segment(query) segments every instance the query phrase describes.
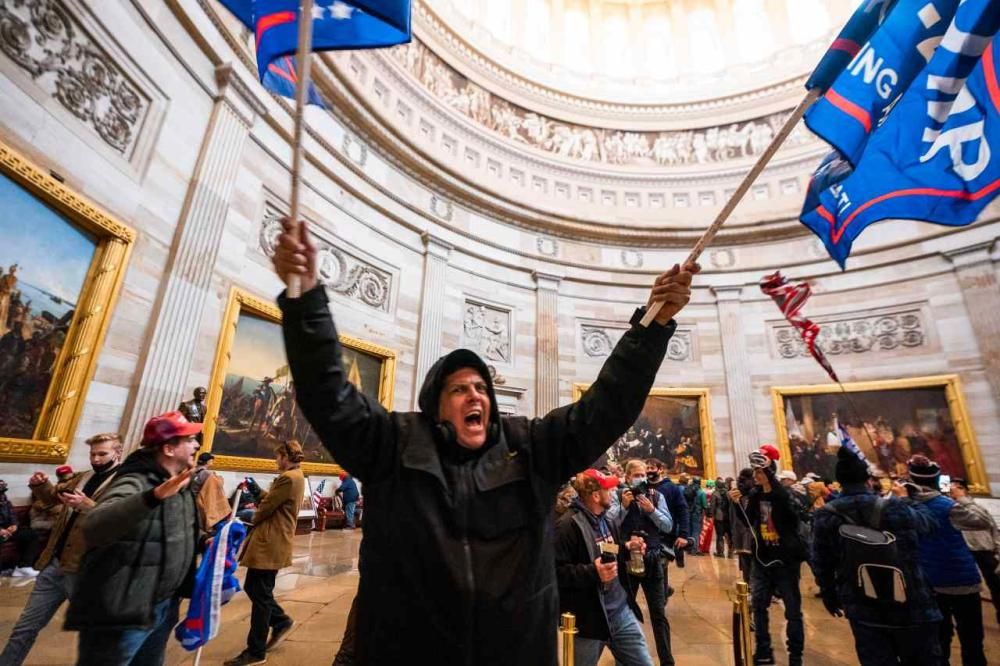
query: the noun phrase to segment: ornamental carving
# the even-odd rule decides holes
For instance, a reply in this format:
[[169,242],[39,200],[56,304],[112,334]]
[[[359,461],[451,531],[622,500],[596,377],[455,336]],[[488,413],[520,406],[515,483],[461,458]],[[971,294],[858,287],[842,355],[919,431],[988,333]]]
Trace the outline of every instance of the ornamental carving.
[[83,28],[59,0],[0,0],[0,50],[33,79],[36,85],[81,121],[87,124],[114,150],[129,158],[150,106],[150,100]]
[[511,364],[511,310],[466,299],[464,306],[463,327],[463,341],[465,346],[476,351],[488,361]]
[[452,203],[448,200],[432,194],[430,202],[430,210],[439,217],[447,221],[452,220],[454,212]]
[[[510,103],[469,80],[415,38],[410,43],[389,49],[393,58],[431,94],[475,123],[506,138],[565,158],[606,164],[634,166],[678,166],[715,163],[759,156],[770,143],[789,115],[790,111],[772,114],[746,122],[690,131],[632,132],[579,125],[555,120]],[[795,146],[811,140],[809,133],[799,124],[786,142],[785,146]]]
[[556,256],[558,252],[558,242],[554,239],[548,237],[540,236],[536,240],[536,247],[539,253],[548,256]]
[[633,250],[621,250],[621,261],[624,266],[631,268],[641,268],[643,265],[643,256],[641,252]]
[[[582,347],[585,354],[593,358],[602,358],[610,355],[614,347],[627,329],[610,326],[604,326],[588,324],[582,324],[580,329]],[[694,356],[691,330],[677,330],[669,341],[666,355],[666,359],[672,361],[686,361],[693,360]]]
[[[830,319],[813,318],[821,328],[816,344],[828,355],[833,356],[923,347],[927,344],[922,312],[917,308],[908,310],[861,316],[857,315]],[[773,327],[773,338],[778,356],[789,359],[810,356],[798,331],[789,325],[779,324]]]
[[363,169],[366,164],[368,157],[368,149],[366,144],[349,133],[345,133],[342,144],[342,152],[353,162]]
[[[317,261],[317,274],[321,283],[334,292],[358,301],[369,307],[384,312],[389,311],[392,282],[392,274],[330,244],[316,237],[318,254]],[[270,212],[263,221],[259,235],[260,248],[266,256],[272,257],[281,231],[280,215]]]

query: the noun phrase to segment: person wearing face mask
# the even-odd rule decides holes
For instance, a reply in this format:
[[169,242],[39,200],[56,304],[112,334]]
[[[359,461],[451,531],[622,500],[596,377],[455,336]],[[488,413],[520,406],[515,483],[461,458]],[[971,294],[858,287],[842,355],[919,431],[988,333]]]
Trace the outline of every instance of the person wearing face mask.
[[[593,384],[578,401],[534,418],[500,416],[489,368],[472,350],[454,350],[430,366],[418,395],[418,412],[389,412],[349,382],[326,292],[316,279],[316,252],[305,226],[286,222],[273,258],[276,271],[286,282],[294,275],[301,279],[301,298],[279,297],[285,347],[300,407],[323,444],[342,467],[364,484],[366,502],[357,605],[357,662],[369,664],[409,663],[418,654],[433,654],[438,663],[484,666],[515,664],[555,666],[558,597],[555,577],[553,507],[559,487],[572,475],[592,465],[639,417],[676,325],[672,319],[689,300],[691,280],[698,266],[676,267],[658,277],[646,305],[662,300],[664,307],[649,328],[638,324],[645,311],[640,308]],[[432,358],[441,341],[421,338],[418,365]]]
[[202,425],[189,422],[180,412],[174,411],[151,418],[145,425],[140,449],[128,456],[118,469],[115,478],[87,514],[82,527],[87,548],[77,574],[76,589],[70,599],[64,629],[79,631],[78,664],[82,666],[116,666],[162,664],[169,635],[178,621],[180,596],[190,593],[194,577],[195,559],[201,533],[195,499],[188,488],[194,468]]
[[670,641],[670,628],[667,616],[664,578],[665,540],[673,529],[673,520],[663,496],[649,483],[646,464],[640,460],[631,460],[626,463],[625,470],[627,487],[619,492],[620,500],[608,511],[609,519],[621,524],[622,538],[641,537],[646,546],[643,575],[637,576],[627,573],[629,581],[628,590],[633,605],[640,586],[645,595],[660,666],[674,665]]
[[34,494],[46,501],[61,503],[65,508],[60,514],[50,532],[46,546],[36,564],[40,571],[31,594],[11,633],[6,646],[0,656],[0,666],[18,666],[26,659],[40,631],[47,625],[61,605],[72,596],[76,585],[76,577],[85,548],[81,518],[91,511],[115,477],[123,450],[121,439],[117,433],[104,433],[86,439],[92,470],[70,476],[54,486],[45,473],[37,472],[28,480]]

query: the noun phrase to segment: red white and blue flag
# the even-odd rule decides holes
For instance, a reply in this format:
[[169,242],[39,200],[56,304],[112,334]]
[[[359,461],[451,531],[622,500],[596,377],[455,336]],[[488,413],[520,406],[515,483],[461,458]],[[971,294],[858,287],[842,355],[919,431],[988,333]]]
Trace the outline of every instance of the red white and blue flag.
[[317,511],[320,507],[322,502],[323,496],[323,492],[325,485],[325,479],[322,479],[312,495],[313,507]]
[[203,556],[195,576],[194,588],[186,617],[175,629],[175,637],[187,651],[193,651],[201,647],[216,636],[219,630],[221,606],[229,601],[241,588],[235,575],[239,549],[248,531],[240,520],[227,520],[218,523],[211,544]]
[[[410,13],[410,0],[316,0],[312,9],[313,33],[311,51],[381,48],[408,42],[411,38]],[[297,71],[294,55],[298,45],[298,19],[300,11],[299,0],[220,0],[255,36],[255,46],[259,78],[267,89],[285,97],[294,97]],[[310,81],[308,103],[324,106],[322,99]]]
[[824,369],[835,383],[840,383],[836,373],[823,352],[817,345],[817,339],[820,333],[820,327],[802,315],[801,311],[811,295],[811,288],[805,281],[794,285],[778,271],[761,279],[760,284],[762,292],[773,299],[780,309],[783,315],[799,332],[809,353]]
[[1000,158],[993,147],[1000,146],[1000,81],[997,77],[998,45],[992,42],[1000,27],[1000,3],[993,0],[897,0],[869,40],[805,117],[810,128],[837,150],[823,161],[811,182],[800,220],[821,238],[831,256],[843,269],[855,239],[870,225],[884,219],[911,219],[959,227],[973,223],[986,205],[1000,192]]

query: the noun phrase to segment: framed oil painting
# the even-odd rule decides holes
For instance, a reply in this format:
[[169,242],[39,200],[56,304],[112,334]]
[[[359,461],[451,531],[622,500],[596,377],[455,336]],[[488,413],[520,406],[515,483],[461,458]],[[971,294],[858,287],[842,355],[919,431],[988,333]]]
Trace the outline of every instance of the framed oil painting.
[[906,476],[906,461],[914,454],[924,454],[938,463],[944,474],[967,479],[973,492],[988,494],[988,484],[980,453],[966,410],[959,377],[954,375],[844,384],[850,400],[834,385],[777,387],[771,390],[775,419],[782,455],[799,477],[811,472],[833,480],[838,440],[834,434],[836,421],[843,424],[871,463],[891,478]]
[[[305,454],[304,473],[335,475],[341,471],[310,426],[295,401],[295,386],[287,364],[280,324],[280,311],[277,307],[235,287],[230,295],[206,404],[205,448],[216,455],[215,464],[217,468],[241,471],[276,471],[273,449],[284,440],[295,439],[302,444]],[[342,335],[343,357],[350,382],[388,409],[392,407],[396,353],[389,349]]]
[[66,459],[94,369],[136,233],[46,173],[10,147],[0,141],[0,347],[0,460],[60,463]]
[[[608,463],[623,464],[631,458],[656,458],[664,462],[673,478],[685,473],[707,479],[715,477],[714,439],[710,411],[709,388],[653,388],[648,395],[642,412],[633,425],[616,440],[596,465],[601,466]],[[573,398],[577,401],[588,388],[589,384],[573,384]]]

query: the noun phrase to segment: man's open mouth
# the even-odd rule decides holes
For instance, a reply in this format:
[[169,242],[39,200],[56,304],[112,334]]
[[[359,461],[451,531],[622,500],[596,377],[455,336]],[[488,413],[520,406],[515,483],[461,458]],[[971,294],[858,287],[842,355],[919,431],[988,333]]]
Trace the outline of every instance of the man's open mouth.
[[465,415],[464,420],[466,426],[475,428],[476,427],[481,427],[483,423],[483,414],[481,410],[474,410]]

